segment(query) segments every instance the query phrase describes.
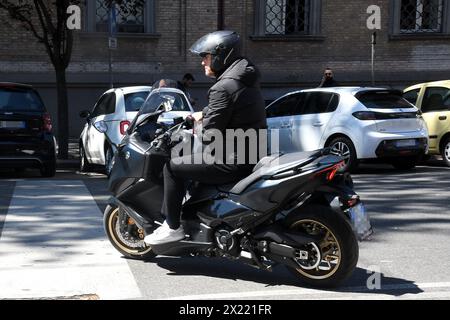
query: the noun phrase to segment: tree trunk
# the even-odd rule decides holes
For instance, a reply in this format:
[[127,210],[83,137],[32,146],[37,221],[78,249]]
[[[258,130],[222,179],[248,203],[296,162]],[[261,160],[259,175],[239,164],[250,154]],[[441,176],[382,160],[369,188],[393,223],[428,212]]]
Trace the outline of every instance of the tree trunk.
[[69,134],[68,111],[68,94],[67,89],[65,69],[63,68],[55,68],[56,75],[57,95],[57,104],[58,102],[57,110],[58,130],[57,137],[59,148],[58,155],[58,159],[68,159],[68,142]]

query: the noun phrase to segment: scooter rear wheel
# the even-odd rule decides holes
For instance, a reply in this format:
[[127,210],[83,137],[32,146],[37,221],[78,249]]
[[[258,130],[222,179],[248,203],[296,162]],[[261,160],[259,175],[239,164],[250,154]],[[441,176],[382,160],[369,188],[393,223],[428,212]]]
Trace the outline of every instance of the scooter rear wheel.
[[[118,207],[108,205],[104,213],[104,228],[109,240],[114,247],[127,258],[146,260],[156,256],[152,250],[152,248],[146,244],[143,240],[144,233],[134,222],[128,215],[125,219],[121,219]],[[120,225],[125,223],[127,225]],[[121,230],[128,230],[125,232]]]
[[334,212],[331,208],[319,205],[309,205],[299,212],[288,217],[286,222],[289,229],[321,237],[323,239],[316,244],[311,245],[309,249],[308,260],[298,260],[299,268],[288,267],[289,270],[303,282],[316,287],[336,287],[349,277],[354,270],[357,264],[359,254],[358,243],[350,224],[341,216]]

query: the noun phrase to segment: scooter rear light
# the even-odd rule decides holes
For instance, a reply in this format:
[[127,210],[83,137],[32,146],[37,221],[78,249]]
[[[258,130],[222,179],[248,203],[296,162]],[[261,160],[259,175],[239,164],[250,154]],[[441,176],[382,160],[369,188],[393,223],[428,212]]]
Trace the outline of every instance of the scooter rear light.
[[324,173],[326,173],[326,180],[328,181],[332,181],[334,178],[338,170],[345,166],[345,161],[340,161],[340,162],[331,167],[325,169],[316,173],[315,175],[316,177]]
[[125,121],[121,121],[120,124],[120,133],[121,135],[125,135],[126,132],[130,125],[130,121],[126,120]]
[[326,178],[328,182],[329,181],[332,181],[334,178],[337,172],[337,169],[334,169],[328,173],[327,174]]

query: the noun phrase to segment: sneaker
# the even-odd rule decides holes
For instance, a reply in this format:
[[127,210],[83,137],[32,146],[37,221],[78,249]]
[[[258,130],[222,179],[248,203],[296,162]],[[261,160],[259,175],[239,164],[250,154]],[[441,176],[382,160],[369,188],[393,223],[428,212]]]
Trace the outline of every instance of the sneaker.
[[165,221],[160,227],[155,230],[152,234],[148,235],[144,238],[144,242],[150,245],[157,245],[166,243],[175,242],[184,239],[185,235],[184,230],[182,226],[175,230],[170,228]]
[[154,230],[152,234],[156,234],[161,232],[162,231],[170,228],[165,220],[159,227]]

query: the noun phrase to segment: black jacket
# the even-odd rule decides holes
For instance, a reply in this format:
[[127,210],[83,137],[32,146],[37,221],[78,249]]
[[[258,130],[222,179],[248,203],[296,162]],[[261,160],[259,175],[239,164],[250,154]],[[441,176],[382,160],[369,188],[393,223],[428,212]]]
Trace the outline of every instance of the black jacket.
[[260,88],[259,80],[260,74],[257,68],[248,60],[244,58],[240,58],[233,63],[218,77],[216,82],[211,88],[208,93],[209,105],[203,109],[203,130],[216,129],[224,133],[226,129],[242,129],[245,131],[248,129],[267,129],[265,103]]
[[321,83],[319,84],[318,88],[333,87],[338,87],[339,85],[339,83],[332,78],[333,79],[323,79]]

